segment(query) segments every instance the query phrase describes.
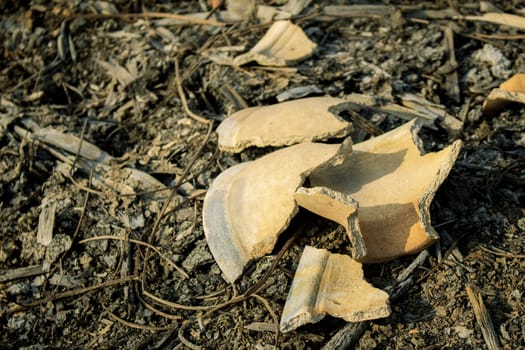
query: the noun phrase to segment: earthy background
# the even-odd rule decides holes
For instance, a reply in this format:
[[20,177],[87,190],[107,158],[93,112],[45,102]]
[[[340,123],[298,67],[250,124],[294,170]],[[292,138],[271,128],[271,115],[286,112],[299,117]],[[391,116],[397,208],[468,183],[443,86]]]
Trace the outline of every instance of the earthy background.
[[[413,93],[443,107],[464,124],[458,137],[465,145],[448,179],[439,190],[432,205],[432,221],[443,239],[429,250],[430,256],[413,274],[411,287],[392,303],[392,316],[366,324],[355,345],[361,349],[478,349],[487,348],[465,289],[470,283],[478,289],[486,305],[502,349],[525,348],[524,258],[525,250],[525,106],[512,105],[496,115],[482,115],[482,104],[490,90],[517,72],[525,73],[524,32],[510,27],[462,19],[460,15],[480,15],[486,10],[525,15],[525,5],[522,1],[463,2],[384,1],[385,11],[373,17],[366,13],[346,18],[324,15],[319,4],[312,2],[293,19],[318,46],[313,56],[291,67],[266,68],[253,64],[239,67],[217,64],[209,59],[210,52],[234,56],[251,48],[269,27],[253,16],[221,27],[178,21],[167,15],[211,11],[205,1],[20,1],[0,0],[0,272],[0,347],[36,349],[53,348],[198,348],[313,349],[323,347],[346,323],[330,317],[277,338],[273,322],[279,318],[303,247],[308,244],[345,254],[350,247],[343,228],[306,212],[300,219],[312,221],[306,231],[284,255],[257,296],[216,310],[209,307],[242,293],[260,279],[291,232],[285,232],[274,253],[254,263],[233,288],[224,281],[206,246],[201,221],[202,195],[221,170],[271,151],[250,149],[236,156],[218,152],[216,134],[207,135],[207,125],[190,117],[184,109],[176,84],[181,83],[191,111],[217,123],[240,107],[239,100],[250,106],[277,103],[276,96],[290,88],[314,85],[323,94],[339,97],[355,92],[397,99],[403,93]],[[116,157],[114,167],[130,167],[149,173],[173,190],[125,197],[93,184],[93,176],[63,163],[51,149],[22,136],[18,128],[27,128],[27,118],[43,126],[76,135]],[[364,266],[367,279],[377,287],[387,287],[415,257],[406,257],[387,264]],[[36,241],[40,212],[51,203],[56,203],[53,244],[47,248]],[[428,150],[440,149],[451,142],[451,135],[438,125],[422,132]],[[367,113],[362,116],[384,132],[403,122],[390,116]],[[457,66],[451,65],[445,32],[452,32]],[[457,73],[459,95],[448,84],[452,73]],[[256,3],[277,6],[287,1],[269,0]],[[448,10],[436,17],[421,9]],[[156,16],[130,15],[146,11],[161,13]],[[342,1],[325,1],[324,5],[347,4]],[[21,279],[13,275],[25,266]],[[176,63],[180,68],[180,79],[176,79]],[[162,211],[170,193],[169,205]],[[104,236],[89,242],[82,240]]]

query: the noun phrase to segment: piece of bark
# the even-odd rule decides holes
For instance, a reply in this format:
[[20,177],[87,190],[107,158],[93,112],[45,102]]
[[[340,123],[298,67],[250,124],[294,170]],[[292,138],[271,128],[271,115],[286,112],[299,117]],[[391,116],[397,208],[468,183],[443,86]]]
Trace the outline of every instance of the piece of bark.
[[315,95],[317,96],[323,94],[323,90],[321,90],[318,86],[314,85],[309,85],[305,86],[302,86],[291,88],[283,92],[276,96],[277,102],[284,102],[289,100],[293,100],[307,97],[311,95]]
[[393,15],[396,9],[396,7],[389,5],[329,5],[323,7],[321,16],[322,15],[333,17],[347,18],[362,17],[376,17],[376,18]]
[[430,9],[425,9],[411,10],[404,12],[408,18],[427,19],[450,19],[461,16],[460,12],[453,8],[449,8],[445,9],[434,10]]
[[450,25],[443,30],[445,35],[444,40],[448,55],[448,59],[447,63],[450,71],[445,73],[445,90],[448,96],[453,100],[458,103],[460,102],[460,94],[458,78],[457,71],[458,63],[455,56],[454,39],[454,35]]
[[525,30],[525,17],[521,16],[504,13],[498,13],[491,12],[483,14],[482,16],[466,16],[462,18],[473,21],[479,21],[486,22],[513,27],[518,29]]
[[[373,263],[387,261],[401,256],[418,252],[435,242],[439,237],[431,225],[429,207],[436,191],[448,174],[461,149],[461,141],[456,141],[451,145],[438,152],[421,155],[418,146],[420,142],[417,135],[421,125],[418,121],[412,121],[385,134],[355,145],[353,153],[341,165],[312,172],[309,178],[313,189],[307,190],[299,189],[298,194],[312,196],[312,200],[306,200],[300,196],[296,196],[299,205],[345,226],[348,230],[349,237],[353,244],[353,257],[360,262]],[[357,219],[353,218],[356,201],[359,205]],[[322,194],[314,189],[324,186]],[[348,218],[343,218],[343,213],[348,214]],[[355,202],[348,202],[350,196]]]
[[40,275],[46,273],[43,269],[42,265],[32,265],[34,266],[23,267],[14,269],[4,270],[0,271],[0,283],[4,283],[12,281],[18,279]]
[[358,322],[366,320],[388,317],[391,311],[388,303],[389,295],[385,292],[374,287],[365,280],[361,264],[355,261],[348,256],[340,254],[332,254],[327,250],[306,246],[302,255],[290,289],[281,320],[280,326],[281,332],[288,332],[308,323],[317,323],[327,314],[344,319],[350,322]]
[[301,28],[290,21],[276,21],[268,30],[258,43],[247,53],[238,56],[232,61],[236,65],[243,65],[249,62],[255,61],[259,64],[265,66],[287,66],[298,62],[311,56],[315,52],[316,44],[310,40]]
[[219,146],[221,150],[234,153],[239,152],[248,147],[285,146],[303,142],[323,140],[333,137],[339,138],[348,135],[351,129],[351,124],[338,117],[329,111],[330,107],[344,101],[340,99],[327,96],[300,99],[266,106],[247,108],[234,113],[222,122],[217,129]]
[[341,144],[302,143],[276,151],[254,161],[239,164],[226,170],[215,179],[205,197],[203,207],[203,227],[211,253],[229,282],[234,282],[241,274],[245,265],[251,260],[271,252],[280,233],[285,230],[298,210],[294,197],[295,190],[301,186],[308,174],[317,167],[340,165],[351,152],[351,141],[347,140]]

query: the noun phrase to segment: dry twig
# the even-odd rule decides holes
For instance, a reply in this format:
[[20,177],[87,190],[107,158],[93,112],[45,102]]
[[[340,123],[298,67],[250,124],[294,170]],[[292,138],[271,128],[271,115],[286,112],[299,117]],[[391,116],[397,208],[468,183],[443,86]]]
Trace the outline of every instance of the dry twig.
[[271,315],[273,321],[275,332],[275,347],[278,348],[280,331],[279,330],[279,320],[276,314],[270,304],[266,299],[259,295],[254,293],[252,296],[254,297],[262,303]]
[[139,324],[127,321],[121,318],[110,311],[106,306],[102,305],[102,306],[111,318],[120,323],[128,327],[137,329],[153,331],[162,331],[169,330],[173,329],[173,326],[168,326],[160,327],[144,325]]
[[143,12],[141,13],[110,14],[98,14],[76,15],[71,16],[74,17],[81,17],[87,19],[107,19],[112,18],[121,19],[144,18],[164,18],[178,20],[185,22],[185,24],[196,24],[200,25],[221,26],[225,26],[225,23],[220,22],[213,20],[196,18],[190,16],[171,13],[151,12]]
[[473,307],[474,312],[477,322],[480,327],[486,344],[489,350],[495,350],[499,349],[499,343],[498,338],[493,325],[489,314],[485,306],[482,298],[476,287],[471,284],[466,286],[466,290],[470,301]]
[[135,244],[144,246],[156,252],[159,256],[165,260],[171,265],[185,278],[189,278],[189,275],[181,268],[176,265],[171,259],[161,252],[159,248],[154,246],[151,244],[139,240],[126,238],[126,237],[103,235],[105,236],[98,236],[87,238],[78,242],[84,244],[91,241],[100,240],[111,240],[128,241]]
[[18,312],[53,301],[65,298],[79,295],[84,294],[88,292],[100,289],[129,282],[137,279],[137,275],[133,275],[125,278],[117,279],[101,283],[96,285],[55,294],[45,298],[43,298],[28,304],[18,305],[9,309],[4,312],[4,314],[12,314]]
[[490,248],[483,245],[480,245],[480,249],[494,255],[508,258],[525,259],[525,255],[523,254],[516,254],[509,252],[503,250],[495,247]]
[[18,279],[40,275],[44,273],[42,265],[35,265],[33,266],[23,267],[9,270],[5,270],[0,273],[0,283],[4,283]]
[[182,326],[179,328],[178,335],[179,340],[186,346],[191,349],[194,350],[202,350],[204,349],[200,346],[194,344],[189,341],[185,338],[183,333],[189,322],[184,322]]

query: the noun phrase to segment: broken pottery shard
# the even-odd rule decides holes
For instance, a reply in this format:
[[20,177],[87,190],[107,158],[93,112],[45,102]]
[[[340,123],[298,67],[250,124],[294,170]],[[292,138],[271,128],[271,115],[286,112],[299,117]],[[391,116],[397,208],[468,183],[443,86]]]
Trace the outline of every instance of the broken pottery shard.
[[305,324],[318,322],[327,314],[352,322],[388,317],[391,311],[388,303],[389,295],[385,292],[374,287],[365,280],[361,264],[355,261],[348,256],[339,254],[333,254],[326,250],[306,246],[298,266],[283,312],[280,325],[281,332],[287,332],[293,330]]
[[325,187],[319,187],[309,188],[301,187],[296,191],[295,198],[298,205],[320,216],[331,219],[344,227],[349,235],[352,235],[351,241],[353,245],[352,250],[352,257],[358,257],[365,256],[367,251],[363,238],[359,231],[359,225],[358,210],[359,204],[351,197],[343,193],[337,192]]
[[485,114],[492,114],[496,113],[505,107],[510,102],[516,102],[525,104],[525,74],[520,73],[515,75],[501,84],[499,88],[492,90],[483,105],[483,110]]
[[239,152],[248,147],[253,146],[261,147],[270,146],[283,146],[297,143],[324,140],[331,137],[344,137],[350,132],[351,124],[339,118],[328,109],[344,101],[340,99],[327,96],[301,99],[267,106],[247,108],[234,113],[220,124],[217,130],[219,141],[219,148],[224,151],[233,152]]
[[[349,236],[353,244],[353,255],[356,260],[367,263],[387,261],[403,255],[416,253],[440,238],[430,224],[429,206],[437,189],[445,179],[460,151],[461,142],[457,141],[440,151],[421,155],[418,146],[420,141],[416,135],[421,126],[420,122],[412,121],[387,133],[354,146],[352,156],[347,158],[341,165],[313,172],[309,177],[312,187],[325,187],[321,196],[318,190],[299,190],[297,199],[300,205],[327,218],[343,224],[349,231]],[[349,196],[359,204],[358,221],[352,217],[355,204],[348,201]],[[341,216],[342,209],[350,216],[346,221]],[[308,199],[302,198],[309,195],[314,198]],[[325,206],[319,209],[323,202]]]
[[257,12],[256,16],[262,23],[266,23],[277,20],[290,19],[291,17],[299,15],[303,10],[305,8],[310,4],[311,0],[288,0],[284,5],[279,7],[259,4],[257,7]]
[[285,21],[276,21],[269,29],[260,41],[247,53],[237,56],[234,60],[234,65],[242,65],[252,61],[255,61],[261,65],[266,66],[284,66],[295,63],[311,56],[316,48],[316,44],[309,39],[300,27],[287,20]]
[[203,207],[203,224],[206,237],[211,253],[228,281],[233,282],[240,276],[246,263],[255,258],[260,257],[271,252],[280,233],[288,226],[291,219],[298,211],[294,196],[296,189],[301,186],[306,176],[316,167],[340,164],[351,151],[351,143],[348,139],[340,145],[333,145],[314,143],[304,143],[288,147],[271,153],[254,161],[240,164],[226,170],[217,177],[205,196]]

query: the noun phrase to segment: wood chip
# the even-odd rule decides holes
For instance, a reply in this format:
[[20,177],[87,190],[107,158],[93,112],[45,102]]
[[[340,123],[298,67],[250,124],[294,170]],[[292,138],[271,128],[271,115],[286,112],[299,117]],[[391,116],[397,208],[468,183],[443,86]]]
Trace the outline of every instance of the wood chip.
[[518,29],[525,30],[525,17],[504,13],[489,12],[491,13],[486,13],[481,16],[466,16],[462,18],[472,21],[479,21],[486,22],[513,27]]

